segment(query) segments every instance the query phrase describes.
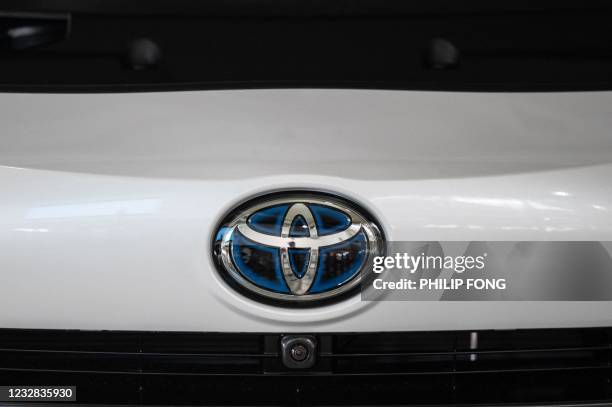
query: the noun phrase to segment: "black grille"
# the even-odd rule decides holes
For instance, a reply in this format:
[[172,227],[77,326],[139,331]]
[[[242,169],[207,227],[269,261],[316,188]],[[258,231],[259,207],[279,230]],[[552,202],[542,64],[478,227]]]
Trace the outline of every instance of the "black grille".
[[[105,0],[2,0],[0,6],[0,91],[81,92],[314,87],[483,91],[539,91],[612,90],[612,3],[608,0],[435,0],[421,1],[399,0]],[[16,27],[31,26],[32,22],[47,32],[47,39],[31,36],[9,42],[4,33]],[[141,63],[129,51],[140,37],[153,41],[151,64]],[[436,44],[450,44],[451,54],[439,53]],[[58,25],[57,15],[40,15],[41,11],[58,13],[66,22]]]
[[172,404],[294,405],[303,404],[333,405],[521,403],[600,402],[612,400],[610,359],[612,328],[573,329],[381,333],[315,334],[318,344],[317,361],[314,367],[306,370],[291,370],[284,367],[279,353],[281,334],[240,334],[95,331],[0,330],[0,385],[77,385],[77,401],[85,403]]

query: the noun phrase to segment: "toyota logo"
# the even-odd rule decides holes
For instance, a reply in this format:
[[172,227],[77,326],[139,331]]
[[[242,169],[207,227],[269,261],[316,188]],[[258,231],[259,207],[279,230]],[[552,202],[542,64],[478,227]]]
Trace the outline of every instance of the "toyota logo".
[[379,227],[365,211],[339,197],[318,193],[288,192],[261,197],[245,203],[228,214],[217,229],[213,249],[215,260],[221,274],[229,284],[248,296],[283,304],[314,304],[346,294],[359,286],[362,271],[370,259],[381,252],[382,236]]

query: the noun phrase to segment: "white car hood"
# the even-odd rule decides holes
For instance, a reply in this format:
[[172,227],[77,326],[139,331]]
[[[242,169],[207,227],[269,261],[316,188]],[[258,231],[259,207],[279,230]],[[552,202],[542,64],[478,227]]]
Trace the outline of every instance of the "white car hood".
[[223,282],[212,263],[211,237],[221,217],[233,206],[258,194],[290,188],[310,188],[339,194],[357,202],[379,218],[388,240],[437,241],[612,241],[612,92],[536,93],[467,93],[343,90],[263,90],[104,94],[0,94],[0,323],[0,327],[263,332],[444,330],[449,329],[500,329],[611,325],[612,304],[607,302],[362,302],[358,296],[336,304],[310,309],[290,309],[261,304],[240,295]]

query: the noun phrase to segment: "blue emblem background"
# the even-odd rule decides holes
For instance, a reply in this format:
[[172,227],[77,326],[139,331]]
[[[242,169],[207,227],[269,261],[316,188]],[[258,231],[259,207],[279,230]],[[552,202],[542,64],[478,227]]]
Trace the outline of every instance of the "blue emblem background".
[[[315,279],[307,294],[314,294],[329,291],[337,288],[350,281],[357,276],[367,257],[367,239],[363,230],[350,239],[337,244],[320,248]],[[250,240],[235,229],[232,239],[232,259],[237,270],[252,283],[264,289],[278,293],[291,294],[283,276],[279,248],[267,246]],[[323,236],[341,232],[351,225],[351,218],[341,210],[317,204],[306,204],[312,213],[315,220],[318,235]],[[283,220],[291,204],[283,204],[264,208],[252,214],[247,221],[249,227],[259,232],[280,237]],[[310,249],[289,249],[289,256],[293,273],[300,279],[304,274]],[[309,236],[309,231],[304,220],[299,216],[293,220],[289,235],[293,237]]]

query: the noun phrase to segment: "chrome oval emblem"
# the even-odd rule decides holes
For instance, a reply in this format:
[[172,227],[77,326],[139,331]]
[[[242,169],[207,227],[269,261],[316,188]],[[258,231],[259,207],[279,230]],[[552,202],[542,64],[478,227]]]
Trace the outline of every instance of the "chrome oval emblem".
[[287,192],[267,195],[247,202],[231,211],[222,221],[216,232],[213,251],[216,264],[221,274],[229,284],[249,296],[282,304],[307,304],[314,305],[327,300],[343,297],[359,287],[362,271],[371,259],[382,252],[383,242],[381,230],[373,218],[366,211],[344,199],[327,194],[310,192]]

